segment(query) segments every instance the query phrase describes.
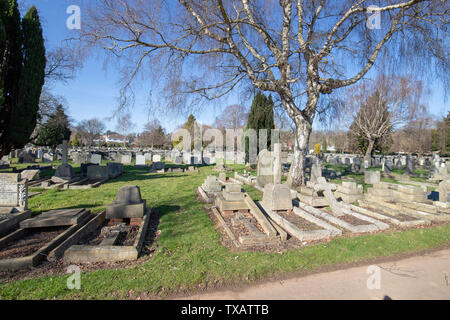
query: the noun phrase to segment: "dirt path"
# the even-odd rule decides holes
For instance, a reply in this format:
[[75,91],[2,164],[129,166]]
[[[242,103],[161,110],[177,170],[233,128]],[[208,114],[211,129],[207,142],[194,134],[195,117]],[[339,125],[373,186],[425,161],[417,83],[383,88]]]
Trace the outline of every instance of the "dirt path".
[[[238,299],[325,299],[444,299],[450,299],[450,249],[447,249],[392,262],[381,263],[373,266],[365,266],[317,274],[280,281],[267,283],[242,289],[235,291],[231,290],[191,296],[181,299],[223,299],[227,300]],[[377,288],[377,281],[376,274],[379,274],[379,288]]]

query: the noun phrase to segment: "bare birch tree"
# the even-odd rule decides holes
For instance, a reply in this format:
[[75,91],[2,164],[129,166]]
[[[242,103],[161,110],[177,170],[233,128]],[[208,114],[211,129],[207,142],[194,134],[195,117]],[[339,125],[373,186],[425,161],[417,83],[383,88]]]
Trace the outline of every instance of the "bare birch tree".
[[[377,58],[384,57],[383,61],[395,61],[397,70],[413,68],[418,72],[433,67],[436,71],[433,77],[448,77],[448,55],[443,42],[448,35],[446,28],[449,5],[447,1],[435,0],[388,0],[382,1],[350,0],[346,1],[326,0],[181,0],[175,1],[153,0],[98,0],[91,2],[91,8],[84,16],[81,38],[83,44],[100,46],[119,58],[125,72],[122,103],[126,103],[126,93],[137,73],[152,76],[156,85],[164,84],[164,93],[173,95],[172,106],[179,106],[183,101],[177,93],[195,93],[206,99],[220,98],[234,89],[250,84],[260,90],[276,93],[287,113],[294,123],[296,136],[293,161],[288,179],[290,185],[304,184],[304,164],[313,122],[322,97],[361,80],[374,65]],[[377,25],[377,17],[381,17],[380,30]]]

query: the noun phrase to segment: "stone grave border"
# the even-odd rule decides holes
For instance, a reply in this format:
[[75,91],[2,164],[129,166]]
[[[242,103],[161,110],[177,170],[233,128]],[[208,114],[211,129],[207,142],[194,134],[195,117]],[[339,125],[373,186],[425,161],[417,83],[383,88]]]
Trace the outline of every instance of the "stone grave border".
[[302,210],[295,206],[293,208],[293,214],[294,214],[302,218],[323,228],[322,230],[303,230],[298,227],[271,210],[266,210],[261,203],[260,203],[269,217],[282,228],[287,231],[287,233],[301,241],[316,240],[324,239],[325,238],[338,236],[342,234],[342,231],[319,219]]
[[403,211],[402,213],[417,219],[419,220],[436,221],[450,221],[450,215],[445,213],[441,215],[425,212],[406,207],[402,205],[403,201],[396,203],[390,203],[376,196],[371,197],[376,201],[367,201],[370,202],[375,202],[377,207],[393,210],[398,211]]
[[[150,208],[147,208],[135,240],[132,246],[106,246],[74,245],[70,246],[64,253],[63,262],[67,263],[106,262],[112,262],[128,260],[136,260],[141,252],[143,244],[152,212]],[[84,235],[89,233],[101,220],[103,215],[99,215],[91,220],[89,226],[85,229],[80,231],[81,235],[74,235],[74,238],[69,240],[72,242],[83,237]],[[55,256],[60,255],[60,252],[55,252]]]
[[[82,218],[79,223],[74,225],[68,226],[68,229],[64,231],[55,238],[42,247],[32,254],[28,256],[16,258],[4,259],[0,260],[0,270],[16,270],[25,269],[31,267],[35,267],[39,265],[46,257],[51,251],[62,244],[73,234],[85,224],[87,220],[91,217],[90,211],[86,211],[89,213]],[[26,232],[26,230],[31,228],[21,228],[0,239],[0,248],[4,246],[10,242],[21,238]]]
[[[368,215],[381,220],[386,220],[395,225],[402,227],[412,227],[427,224],[426,220],[420,219],[408,221],[402,221],[395,218],[395,215],[389,216],[384,215],[382,210],[378,208],[374,207],[371,203],[365,200],[358,200],[359,206],[350,205],[354,211],[358,211],[366,215]],[[381,213],[376,211],[381,211]]]
[[31,210],[27,210],[22,212],[5,214],[9,218],[1,221],[0,222],[0,237],[2,237],[6,235],[19,226],[20,222],[27,219],[31,217]]
[[352,225],[328,213],[308,205],[304,204],[299,201],[296,201],[300,208],[317,217],[321,218],[341,227],[345,229],[354,233],[363,233],[374,232],[386,229],[390,227],[386,224],[369,217],[357,213],[350,210],[345,210],[345,214],[351,215],[358,219],[369,222],[369,224],[363,225]]

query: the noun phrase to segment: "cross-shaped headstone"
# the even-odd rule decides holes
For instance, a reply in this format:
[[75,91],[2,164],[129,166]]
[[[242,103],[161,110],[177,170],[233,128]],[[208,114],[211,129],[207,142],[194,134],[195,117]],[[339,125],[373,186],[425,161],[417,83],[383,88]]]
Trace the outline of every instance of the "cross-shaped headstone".
[[343,216],[344,214],[341,206],[336,200],[332,191],[337,189],[337,185],[328,183],[324,177],[319,177],[317,180],[317,184],[314,185],[314,189],[317,191],[323,191],[323,193],[328,202],[329,203],[333,213],[336,216]]

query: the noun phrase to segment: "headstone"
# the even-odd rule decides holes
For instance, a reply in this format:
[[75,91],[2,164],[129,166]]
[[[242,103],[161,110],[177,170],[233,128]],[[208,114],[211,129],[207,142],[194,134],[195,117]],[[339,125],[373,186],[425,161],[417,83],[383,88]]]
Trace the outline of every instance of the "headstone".
[[262,203],[264,207],[269,210],[278,211],[289,211],[293,209],[291,192],[289,186],[285,184],[274,184],[270,183],[265,185]]
[[436,153],[434,156],[433,160],[434,168],[434,173],[438,174],[439,173],[440,161],[440,156]]
[[367,184],[376,184],[380,182],[380,172],[378,171],[365,171],[364,174],[364,182]]
[[28,180],[22,180],[20,174],[21,173],[0,173],[0,207],[10,207],[15,208],[17,207],[26,211],[28,202]]
[[40,170],[25,170],[21,172],[21,180],[28,179],[28,181],[33,181],[31,180],[39,179],[40,175]]
[[342,184],[337,186],[337,190],[334,194],[337,199],[341,198],[344,202],[348,203],[352,203],[357,201],[363,199],[363,187],[362,185],[358,185],[354,182],[346,181],[342,181]]
[[216,176],[208,176],[202,185],[202,188],[205,192],[210,193],[215,193],[220,192],[222,191],[222,187],[218,180]]
[[322,191],[330,206],[334,215],[338,216],[342,216],[344,214],[341,206],[337,201],[332,191],[337,189],[336,185],[334,184],[329,184],[324,177],[319,177],[318,179],[318,183],[314,185],[314,189],[317,191]]
[[122,175],[123,171],[123,164],[114,162],[109,162],[107,163],[107,167],[108,175],[109,179],[112,179]]
[[165,163],[163,162],[153,162],[152,165],[152,170],[156,171],[160,171],[165,169]]
[[145,157],[144,155],[137,155],[136,157],[136,161],[135,166],[146,166],[146,162]]
[[319,177],[322,177],[322,168],[320,164],[316,163],[312,165],[311,170],[310,177],[310,181],[314,183],[317,183]]
[[152,162],[160,162],[161,160],[161,156],[157,154],[156,154],[152,156]]
[[101,165],[101,161],[102,157],[100,154],[92,154],[91,156],[90,163],[94,164]]
[[405,173],[408,175],[414,175],[414,159],[408,153],[408,156],[406,158],[406,166]]
[[118,190],[115,201],[110,204],[106,207],[106,219],[123,218],[140,218],[144,216],[145,211],[145,207],[146,201],[141,198],[140,188],[137,186],[124,186]]
[[389,174],[393,168],[394,165],[393,162],[392,158],[387,158],[385,161],[384,168],[384,172],[387,174]]
[[257,184],[262,187],[269,183],[273,183],[274,181],[274,171],[272,153],[266,149],[264,149],[259,153],[258,157],[257,172]]
[[450,202],[450,180],[444,180],[439,183],[439,201],[442,202]]
[[130,165],[132,160],[132,158],[131,154],[125,154],[121,155],[121,163],[125,165]]
[[67,146],[67,142],[65,139],[63,142],[63,148],[62,165],[59,166],[56,171],[54,175],[54,177],[52,177],[52,181],[57,182],[69,181],[73,178],[74,174],[74,170],[73,170],[72,166],[69,165],[67,161],[67,154],[68,150]]
[[105,166],[92,165],[87,167],[87,177],[90,179],[96,180],[99,179],[99,180],[108,179],[109,177],[109,175],[107,167]]
[[36,159],[36,157],[32,154],[28,152],[23,152],[21,156],[19,158],[19,163],[34,163]]
[[230,183],[225,185],[225,189],[223,191],[223,196],[226,201],[239,201],[244,200],[244,194],[242,193],[241,186],[240,184],[234,184]]

